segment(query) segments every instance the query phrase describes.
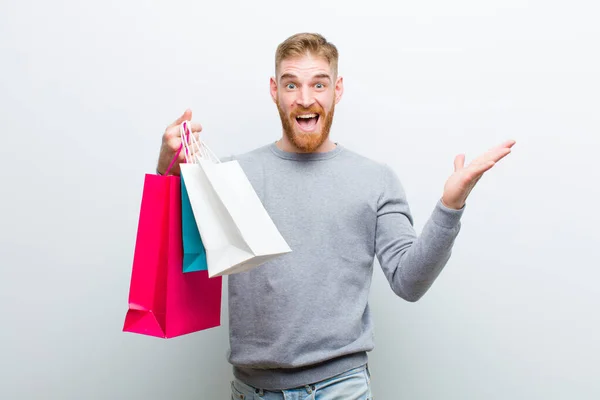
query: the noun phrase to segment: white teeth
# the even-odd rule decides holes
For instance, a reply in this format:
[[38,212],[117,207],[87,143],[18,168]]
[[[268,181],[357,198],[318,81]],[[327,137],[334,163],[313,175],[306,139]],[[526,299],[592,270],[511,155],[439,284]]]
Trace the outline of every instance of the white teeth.
[[296,117],[298,118],[302,118],[307,119],[317,117],[317,114],[308,114],[304,115],[300,115]]

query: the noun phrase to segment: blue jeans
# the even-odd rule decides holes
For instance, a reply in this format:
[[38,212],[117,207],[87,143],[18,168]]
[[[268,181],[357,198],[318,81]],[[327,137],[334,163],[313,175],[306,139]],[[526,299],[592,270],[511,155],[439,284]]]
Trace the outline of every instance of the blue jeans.
[[372,400],[370,372],[367,365],[346,372],[325,380],[298,388],[272,391],[255,388],[236,379],[231,382],[231,400]]

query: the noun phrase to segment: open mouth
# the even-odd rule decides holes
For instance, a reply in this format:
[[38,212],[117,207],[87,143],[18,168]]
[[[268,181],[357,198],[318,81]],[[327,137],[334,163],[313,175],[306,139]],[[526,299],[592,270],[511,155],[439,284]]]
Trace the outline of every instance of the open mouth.
[[296,122],[300,129],[305,132],[312,132],[315,128],[319,119],[319,114],[314,113],[310,114],[305,114],[296,116]]

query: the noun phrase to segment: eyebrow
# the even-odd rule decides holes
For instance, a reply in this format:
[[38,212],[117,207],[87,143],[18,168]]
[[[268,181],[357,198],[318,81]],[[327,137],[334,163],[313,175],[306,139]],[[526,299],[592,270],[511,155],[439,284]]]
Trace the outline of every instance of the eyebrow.
[[284,73],[280,78],[280,80],[289,79],[297,79],[297,76],[289,73]]
[[330,75],[325,73],[320,73],[322,74],[318,74],[313,77],[315,79],[329,79],[327,80],[331,81],[331,79]]
[[[280,80],[291,79],[297,79],[299,78],[295,75],[290,73],[284,73],[280,78]],[[323,73],[321,73],[316,75],[311,79],[323,79],[323,78],[327,79],[331,81],[331,78],[329,74]]]

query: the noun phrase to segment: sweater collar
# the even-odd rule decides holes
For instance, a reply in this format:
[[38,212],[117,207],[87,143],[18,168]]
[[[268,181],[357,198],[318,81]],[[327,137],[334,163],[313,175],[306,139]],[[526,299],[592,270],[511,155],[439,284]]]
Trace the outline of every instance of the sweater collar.
[[282,150],[278,147],[276,141],[269,146],[269,148],[274,154],[280,158],[285,159],[299,161],[317,161],[330,159],[336,156],[341,152],[342,152],[343,148],[339,143],[336,143],[336,147],[332,150],[325,152],[301,153],[291,152],[287,152]]

